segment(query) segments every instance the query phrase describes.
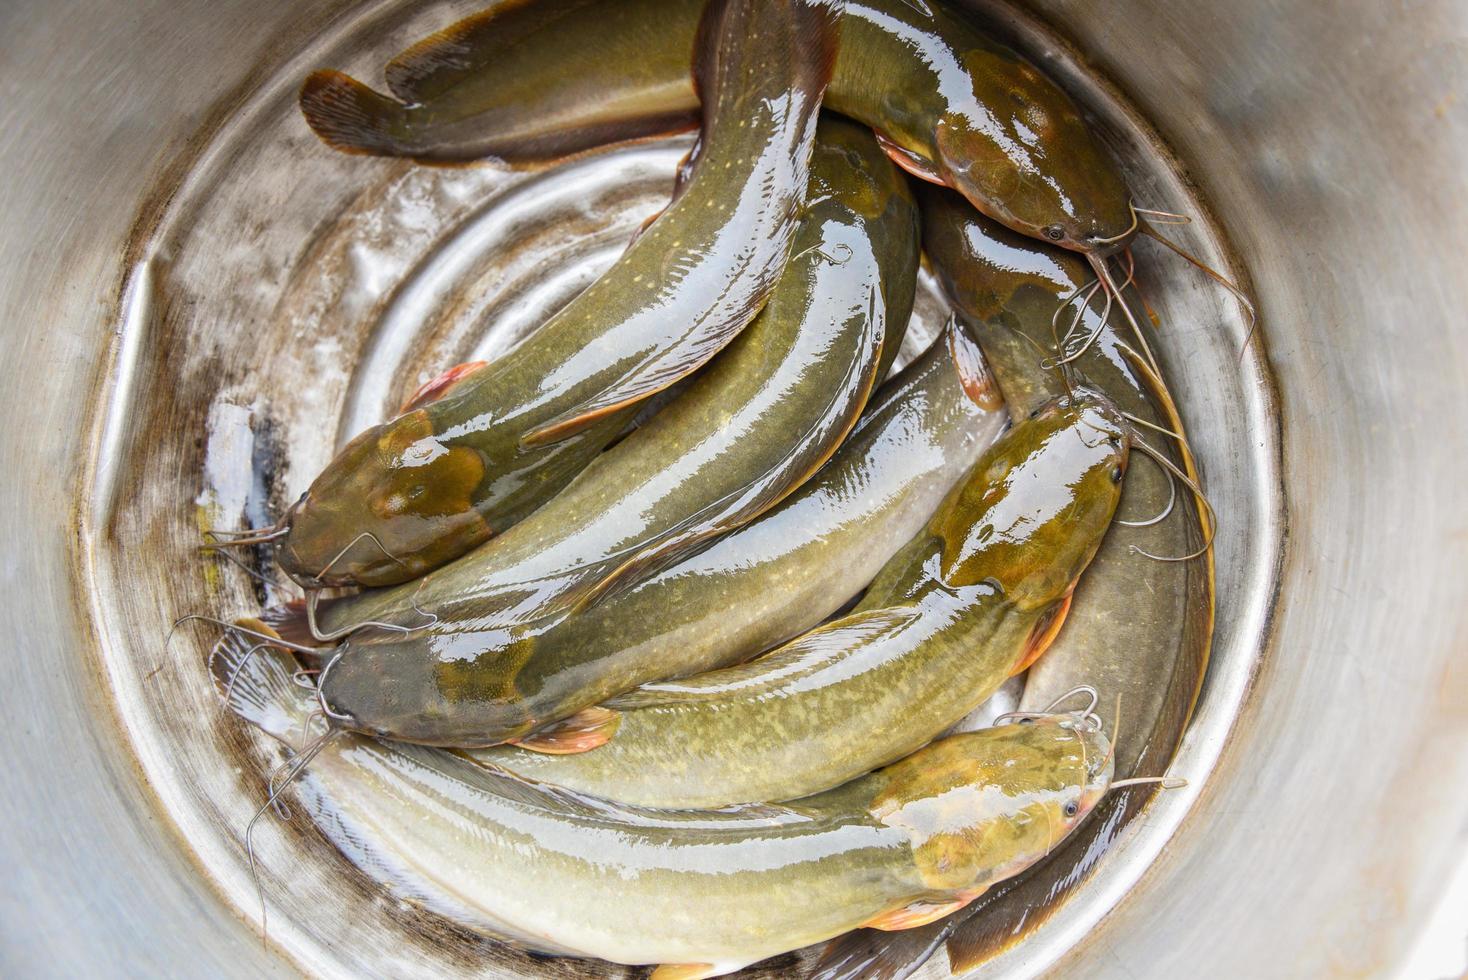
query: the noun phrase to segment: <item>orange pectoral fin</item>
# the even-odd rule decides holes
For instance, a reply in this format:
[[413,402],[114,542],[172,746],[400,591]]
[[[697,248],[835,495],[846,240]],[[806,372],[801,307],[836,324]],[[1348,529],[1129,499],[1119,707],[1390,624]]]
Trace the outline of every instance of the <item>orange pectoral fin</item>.
[[527,750],[554,755],[582,753],[600,747],[611,739],[620,722],[620,712],[593,705],[566,718],[510,743]]
[[398,411],[399,415],[407,413],[445,396],[457,384],[487,365],[486,361],[472,361],[459,364],[424,383],[408,397]]
[[1020,673],[1033,665],[1055,640],[1065,620],[1072,603],[1073,591],[1061,600],[1037,622],[1018,662],[1012,671],[1011,675]]
[[695,963],[693,964],[664,964],[657,966],[651,974],[648,980],[703,980],[720,975],[723,971],[711,964]]
[[981,889],[970,893],[965,892],[946,902],[917,901],[879,915],[864,923],[862,927],[886,931],[901,931],[926,925],[945,917],[965,907],[982,893]]
[[994,411],[1003,406],[1003,398],[993,377],[983,359],[981,351],[955,319],[951,319],[946,327],[950,354],[965,392],[974,403],[985,410]]
[[879,131],[874,132],[880,147],[886,155],[904,171],[919,179],[942,186],[949,186],[948,181],[935,169],[931,163],[912,151],[901,146]]

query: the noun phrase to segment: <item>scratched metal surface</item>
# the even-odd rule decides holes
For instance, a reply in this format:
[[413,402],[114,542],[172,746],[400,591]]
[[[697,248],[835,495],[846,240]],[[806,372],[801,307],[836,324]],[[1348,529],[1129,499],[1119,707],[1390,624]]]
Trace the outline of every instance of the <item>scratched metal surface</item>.
[[[258,795],[259,744],[220,719],[196,677],[198,637],[163,650],[161,626],[201,596],[213,606],[255,599],[239,575],[210,573],[186,551],[200,513],[260,504],[226,459],[257,441],[285,496],[340,436],[440,362],[405,360],[361,331],[413,297],[357,271],[380,269],[379,218],[400,203],[392,229],[462,227],[502,178],[474,170],[429,180],[398,164],[333,159],[301,129],[280,131],[279,152],[310,153],[319,166],[303,180],[230,184],[229,133],[288,110],[289,77],[355,31],[373,35],[385,50],[445,19],[444,6],[379,5],[347,14],[345,3],[140,2],[128,5],[13,4],[0,14],[5,230],[1,238],[7,472],[4,618],[16,647],[2,669],[7,759],[0,832],[0,965],[8,975],[234,975],[394,973],[494,968],[491,947],[385,901],[305,828],[274,828],[265,840],[275,948],[261,948],[235,835]],[[1291,534],[1272,654],[1254,674],[1253,645],[1265,632],[1280,517],[1274,510],[1269,391],[1255,362],[1235,363],[1243,326],[1218,296],[1183,278],[1164,291],[1168,323],[1198,323],[1163,340],[1212,485],[1240,529],[1220,546],[1220,659],[1179,766],[1205,779],[1162,801],[1074,901],[986,972],[1020,976],[1049,968],[1102,976],[1387,974],[1407,953],[1453,859],[1462,857],[1468,767],[1461,569],[1468,566],[1468,530],[1452,496],[1465,440],[1459,412],[1468,364],[1458,307],[1468,202],[1453,152],[1465,148],[1463,13],[1449,2],[1410,4],[1410,18],[1383,4],[1168,3],[1128,0],[1127,4],[1038,3],[1162,131],[1211,206],[1262,301],[1269,355],[1282,391]],[[470,262],[451,298],[423,288],[439,354],[463,350],[500,295]],[[1164,159],[1149,158],[1147,188],[1173,205],[1197,204]],[[547,303],[576,282],[523,265],[512,276]],[[1145,139],[1098,93],[1120,139]],[[310,234],[322,213],[343,216],[337,234]],[[620,233],[601,225],[584,262]],[[1224,737],[1238,703],[1245,723]]]
[[1468,389],[1468,334],[1458,298],[1468,283],[1468,169],[1468,7],[1456,0],[1314,2],[1310,0],[1235,0],[1231,2],[1040,0],[1032,6],[1074,34],[1100,71],[1120,80],[1135,104],[1166,136],[1249,270],[1267,326],[1269,359],[1280,391],[1289,538],[1272,646],[1220,765],[1177,835],[1116,911],[1053,968],[1057,975],[1117,978],[1203,975],[1223,977],[1458,976],[1468,970],[1468,911],[1438,909],[1468,858],[1468,616],[1462,570],[1468,567],[1468,519],[1460,502],[1468,428],[1461,406]]

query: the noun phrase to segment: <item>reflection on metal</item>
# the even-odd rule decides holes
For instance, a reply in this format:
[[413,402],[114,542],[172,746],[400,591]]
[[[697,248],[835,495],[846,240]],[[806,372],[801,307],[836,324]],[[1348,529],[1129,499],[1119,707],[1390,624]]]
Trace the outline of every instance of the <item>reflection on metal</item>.
[[[250,931],[255,899],[237,838],[278,755],[220,714],[201,665],[206,636],[161,640],[177,614],[254,608],[251,582],[232,568],[210,575],[194,550],[210,404],[251,406],[249,468],[273,460],[275,508],[298,494],[343,434],[444,366],[472,355],[485,323],[562,299],[667,192],[652,175],[587,211],[567,237],[602,243],[551,271],[467,272],[422,306],[423,331],[391,353],[364,362],[415,273],[496,194],[527,177],[477,168],[437,171],[329,153],[295,119],[292,94],[306,68],[328,63],[372,78],[386,53],[480,5],[469,1],[294,4],[221,0],[206,11],[166,4],[124,12],[96,4],[78,32],[74,13],[37,2],[6,21],[13,37],[0,76],[32,97],[9,106],[1,293],[8,316],[5,456],[14,485],[0,513],[10,552],[3,614],[16,647],[3,693],[11,773],[0,818],[0,861],[14,869],[2,938],[18,973],[194,972],[215,975],[328,974],[590,975],[590,968],[506,954],[435,917],[386,899],[308,827],[262,824],[259,840],[274,950],[265,952]],[[1468,622],[1460,589],[1468,542],[1454,488],[1463,485],[1468,351],[1458,308],[1468,242],[1467,123],[1462,107],[1468,10],[1450,0],[1425,0],[1403,18],[1393,5],[1347,0],[1324,15],[1310,3],[1036,0],[1034,7],[1084,45],[1084,64],[1034,20],[981,0],[974,3],[1068,84],[1119,147],[1141,204],[1219,218],[1186,230],[1189,247],[1254,286],[1263,326],[1240,362],[1244,324],[1228,297],[1157,253],[1143,256],[1165,328],[1158,336],[1222,521],[1215,664],[1174,771],[1191,786],[1164,794],[1063,910],[980,974],[1072,973],[1099,977],[1387,974],[1404,961],[1463,854],[1461,815],[1468,807],[1468,672],[1460,653]],[[1187,164],[1185,172],[1091,70],[1116,78]],[[58,544],[77,539],[74,595]],[[1281,480],[1290,488],[1288,552]],[[117,76],[100,98],[96,71]],[[1257,659],[1272,627],[1274,654]],[[918,308],[941,317],[931,293]]]
[[149,258],[135,264],[128,274],[116,330],[116,351],[112,372],[112,390],[101,415],[102,425],[95,453],[95,470],[92,481],[90,522],[92,527],[105,527],[115,505],[118,463],[127,453],[127,441],[130,436],[130,405],[136,397],[137,365],[153,313],[153,259]]
[[[274,78],[218,135],[154,233],[171,257],[160,290],[170,302],[143,354],[146,361],[113,414],[157,434],[146,441],[107,449],[107,473],[129,490],[110,522],[121,548],[97,549],[91,584],[118,706],[162,803],[224,893],[249,917],[256,901],[236,843],[235,817],[253,809],[249,774],[273,763],[277,750],[256,739],[243,759],[227,718],[203,733],[180,720],[217,714],[204,672],[178,668],[145,681],[138,671],[155,627],[184,612],[255,609],[248,582],[237,574],[202,574],[189,547],[200,523],[231,530],[246,522],[243,514],[188,512],[197,487],[178,485],[179,477],[249,484],[262,457],[276,460],[265,492],[277,511],[293,498],[343,440],[390,412],[408,391],[449,364],[496,356],[608,266],[645,216],[662,205],[687,140],[627,148],[528,175],[481,168],[444,170],[338,155],[298,135],[300,121]],[[1172,263],[1148,262],[1155,305],[1165,324],[1209,324],[1159,336],[1223,520],[1236,529],[1218,547],[1221,623],[1211,676],[1187,748],[1171,771],[1189,780],[1189,790],[1166,794],[1122,834],[1095,878],[987,971],[1035,972],[1073,945],[1135,883],[1205,784],[1256,660],[1278,547],[1279,505],[1267,390],[1258,360],[1236,357],[1247,327],[1227,299]],[[377,888],[329,852],[312,854],[300,828],[273,826],[257,836],[272,914],[272,938],[303,966],[325,972],[362,970],[389,949],[406,970],[441,969],[472,950],[486,969],[529,970],[520,956],[480,940],[446,942],[442,919],[381,905]],[[1172,207],[1203,213],[1149,132],[1125,106],[1076,69],[1059,71],[1101,120],[1134,185]],[[380,57],[380,33],[348,31],[317,43],[331,63]],[[253,444],[209,429],[223,417],[219,405],[249,405]],[[1190,244],[1227,270],[1217,232],[1201,221]],[[348,921],[372,934],[360,948],[344,949],[327,938]],[[198,663],[209,636],[181,636],[169,655]],[[579,969],[564,961],[533,968],[547,977]],[[198,458],[197,434],[206,436],[207,464]],[[205,485],[208,500],[238,497]],[[289,885],[270,876],[291,868]],[[941,956],[924,973],[940,973]]]

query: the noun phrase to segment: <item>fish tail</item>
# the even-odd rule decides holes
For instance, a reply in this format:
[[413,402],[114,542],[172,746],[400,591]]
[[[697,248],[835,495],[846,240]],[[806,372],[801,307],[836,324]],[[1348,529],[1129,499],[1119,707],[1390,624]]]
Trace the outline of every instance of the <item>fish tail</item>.
[[374,155],[411,156],[415,150],[407,138],[407,107],[343,73],[335,70],[318,70],[308,76],[299,94],[299,104],[307,123],[320,139],[333,148],[343,152]]
[[[285,642],[305,647],[320,647],[322,656],[329,656],[333,644],[321,641],[312,633],[304,599],[294,599],[281,604],[266,607],[259,615],[259,620]],[[327,599],[318,607],[318,611],[327,608],[335,600]],[[313,662],[310,666],[321,666]]]
[[241,619],[218,641],[210,655],[209,667],[218,691],[230,711],[274,737],[290,745],[299,744],[317,704],[310,693],[294,682],[295,663],[288,653],[270,642],[278,637],[271,628],[257,619]]

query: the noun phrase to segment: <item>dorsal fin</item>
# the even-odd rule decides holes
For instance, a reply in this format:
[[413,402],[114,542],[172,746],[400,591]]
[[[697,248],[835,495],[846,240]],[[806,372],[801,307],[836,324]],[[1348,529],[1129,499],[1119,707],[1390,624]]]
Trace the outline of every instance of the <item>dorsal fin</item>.
[[392,58],[384,67],[388,90],[408,105],[426,103],[453,88],[483,67],[500,50],[568,15],[574,15],[577,7],[584,5],[584,1],[506,0],[491,8],[466,17],[419,40]]

